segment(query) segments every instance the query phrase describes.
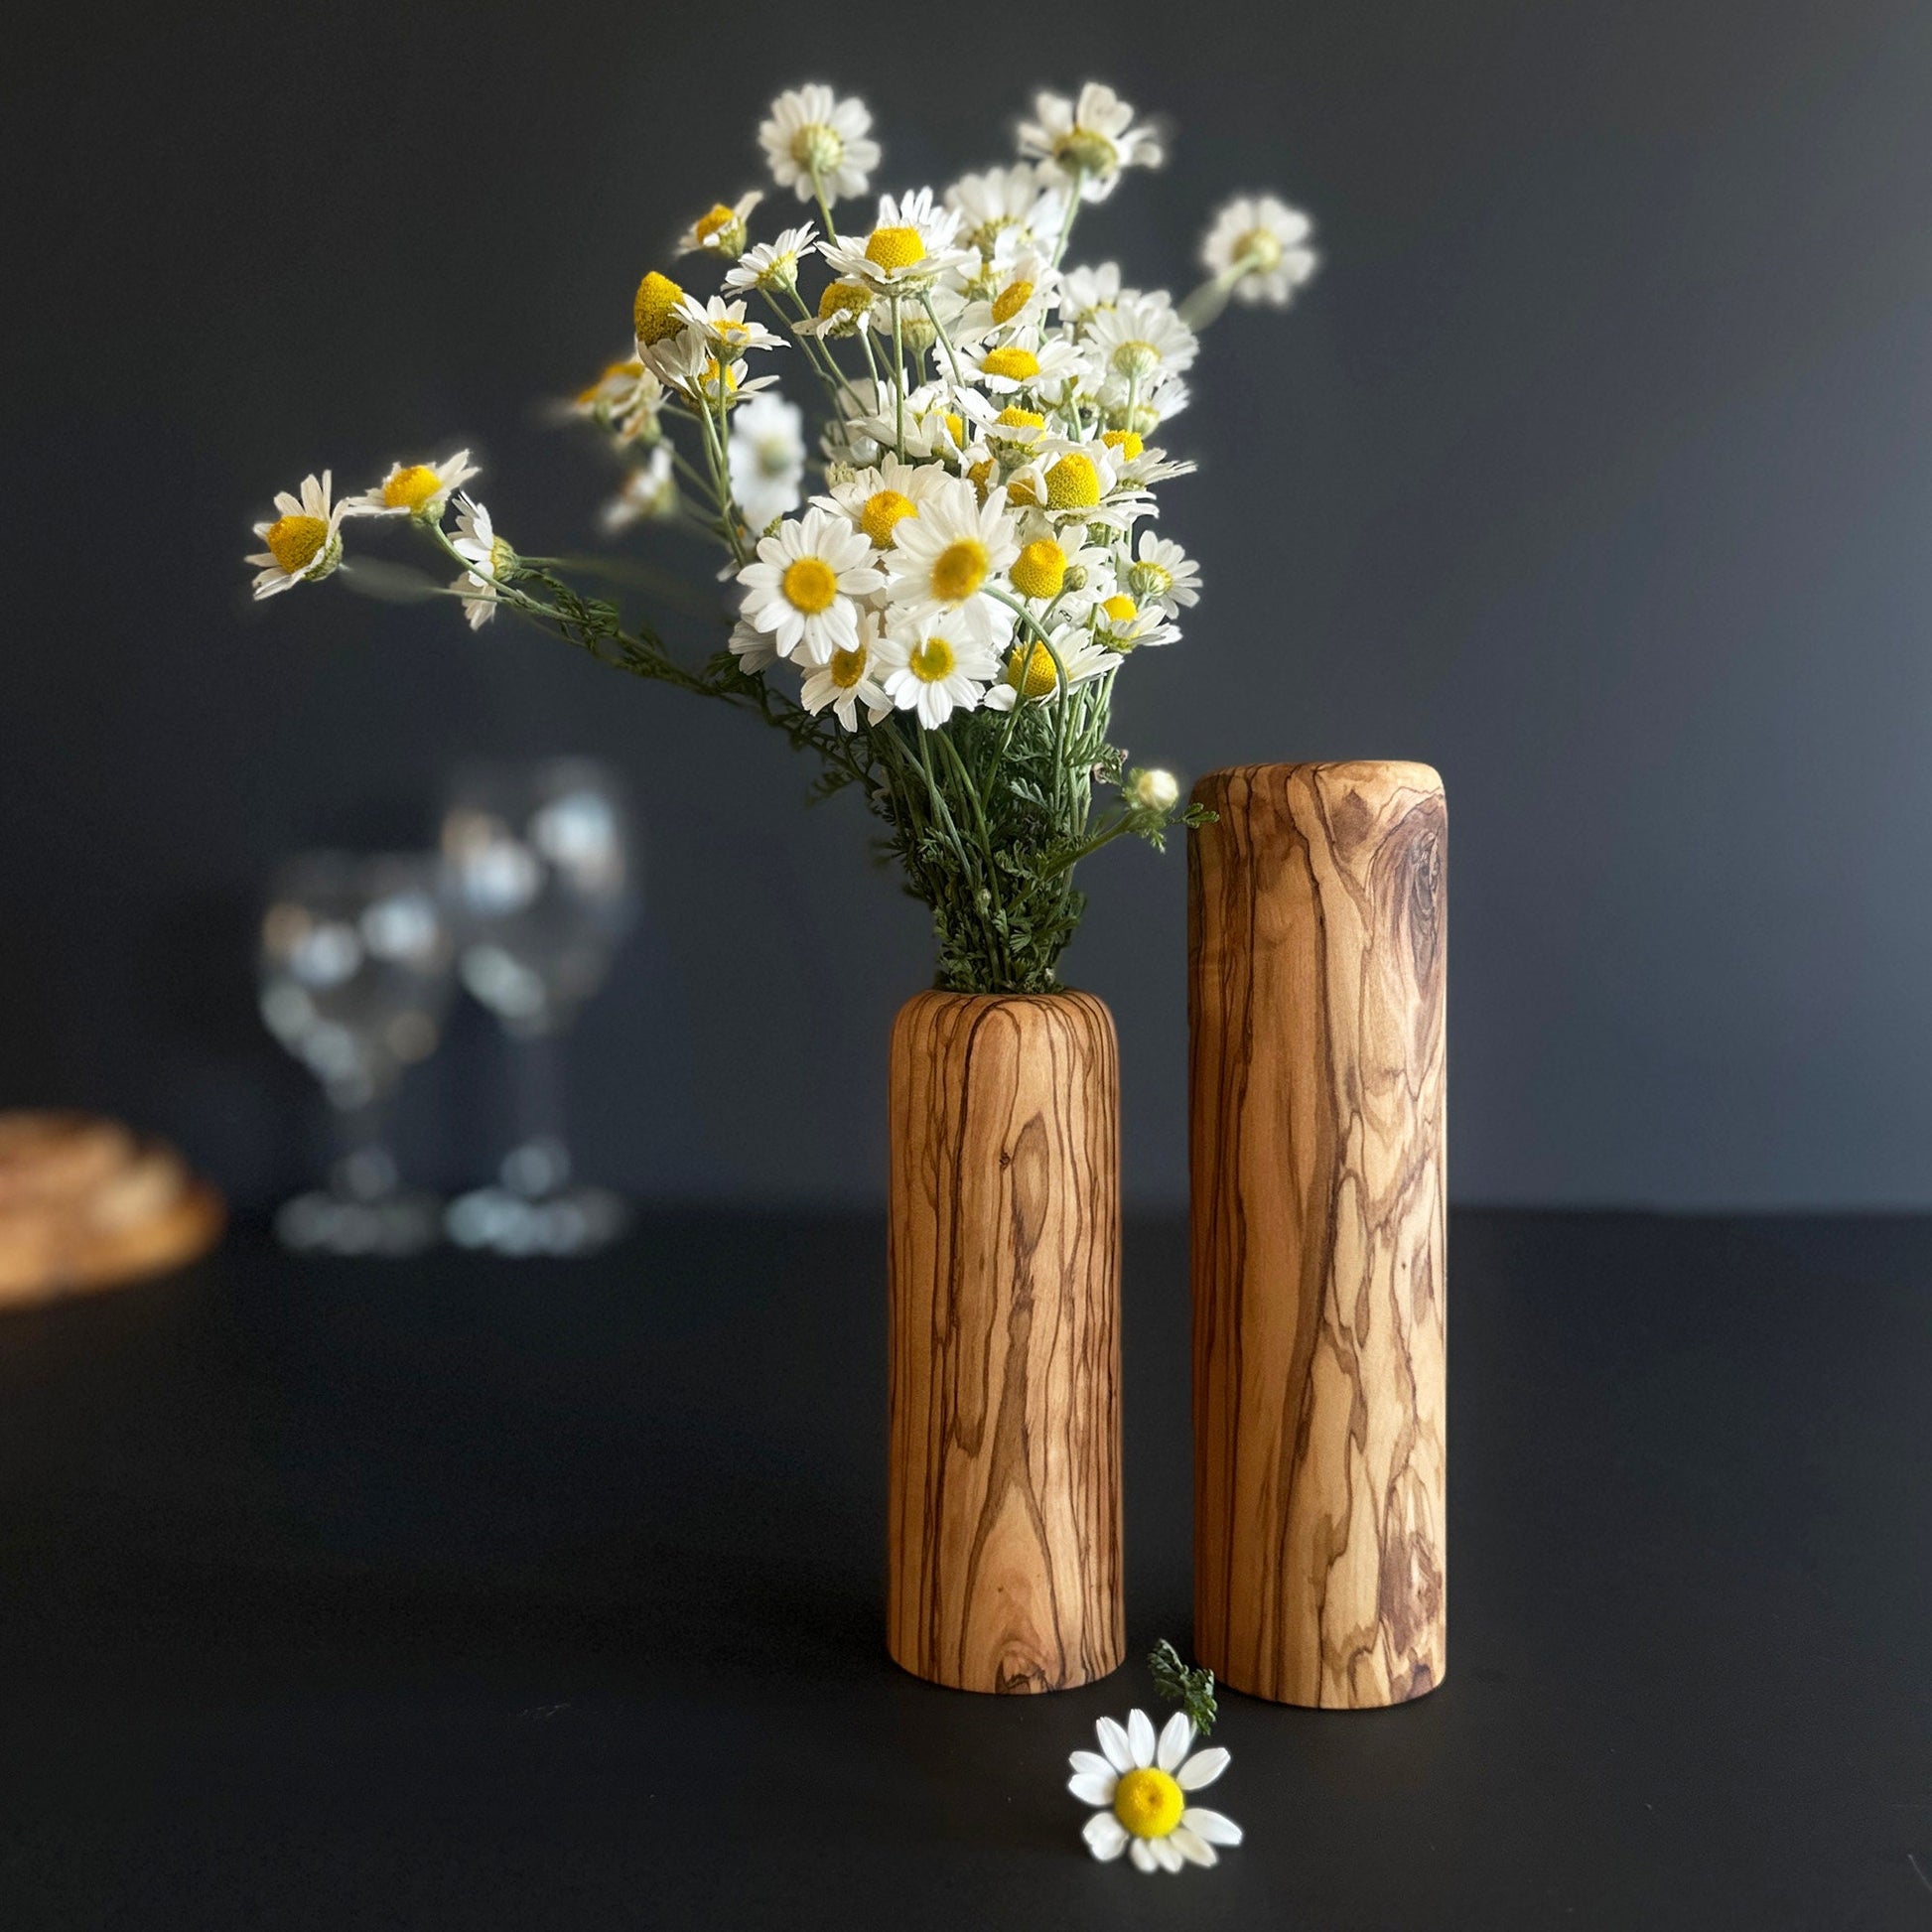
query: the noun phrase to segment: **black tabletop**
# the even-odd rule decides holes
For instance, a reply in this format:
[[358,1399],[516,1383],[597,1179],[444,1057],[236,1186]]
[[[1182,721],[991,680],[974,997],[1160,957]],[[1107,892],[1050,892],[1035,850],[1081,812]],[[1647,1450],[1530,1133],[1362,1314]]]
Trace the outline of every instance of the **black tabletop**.
[[1046,1698],[986,1699],[930,1688],[896,1671],[881,1644],[885,1364],[882,1229],[866,1221],[665,1218],[596,1263],[296,1263],[244,1230],[218,1257],[172,1281],[0,1319],[0,1923],[11,1932],[330,1932],[717,1926],[1507,1928],[1932,1927],[1932,1223],[1482,1214],[1456,1216],[1450,1239],[1449,1674],[1434,1696],[1386,1714],[1299,1713],[1227,1694],[1215,1738],[1233,1753],[1213,1800],[1248,1833],[1215,1870],[1149,1876],[1086,1857],[1064,1761],[1102,1715],[1157,1707],[1140,1657],[1163,1635],[1187,1648],[1190,1592],[1186,1244],[1178,1222],[1129,1226],[1124,1337],[1130,1665],[1102,1685]]

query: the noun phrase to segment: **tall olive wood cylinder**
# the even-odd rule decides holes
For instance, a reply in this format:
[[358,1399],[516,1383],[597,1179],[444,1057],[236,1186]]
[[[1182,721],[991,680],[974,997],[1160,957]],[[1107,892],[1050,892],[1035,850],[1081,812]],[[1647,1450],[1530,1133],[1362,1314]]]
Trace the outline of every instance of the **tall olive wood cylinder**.
[[1017,996],[922,993],[898,1012],[891,1047],[889,1650],[913,1675],[963,1690],[1019,1694],[1078,1686],[1113,1671],[1124,1658],[1121,1525],[1117,1040],[1107,1008],[1084,993]]
[[1446,1674],[1445,1466],[1445,799],[1439,775],[1425,764],[1363,761],[1242,767],[1204,777],[1192,795],[1217,815],[1189,837],[1190,1107],[1195,1472],[1195,1653],[1228,1685],[1256,1696],[1307,1707],[1377,1708],[1424,1695]]

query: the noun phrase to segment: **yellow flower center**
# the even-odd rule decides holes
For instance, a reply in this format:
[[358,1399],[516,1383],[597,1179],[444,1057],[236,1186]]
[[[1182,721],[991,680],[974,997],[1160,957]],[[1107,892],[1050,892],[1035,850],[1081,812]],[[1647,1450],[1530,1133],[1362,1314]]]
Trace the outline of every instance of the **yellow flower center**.
[[1004,681],[1026,698],[1039,698],[1050,694],[1058,684],[1058,672],[1052,655],[1042,643],[1035,641],[1029,646],[1014,648],[1009,655]]
[[834,686],[844,690],[855,688],[864,676],[867,668],[867,653],[861,648],[835,650],[828,668]]
[[642,364],[633,357],[610,363],[598,380],[580,392],[576,402],[586,407],[604,398],[607,387],[621,380],[635,380],[642,372]]
[[942,418],[950,438],[956,448],[963,450],[965,441],[965,428],[963,416],[959,412],[946,411]]
[[981,368],[984,373],[1018,382],[1030,380],[1039,374],[1039,361],[1031,351],[1021,347],[1008,345],[992,349],[982,357]]
[[868,498],[861,513],[861,526],[875,545],[883,548],[891,545],[896,527],[903,519],[917,514],[916,505],[904,495],[893,489],[880,489]]
[[1014,586],[1024,597],[1044,600],[1057,596],[1063,586],[1066,570],[1066,556],[1060,544],[1044,538],[1027,544],[1009,571]]
[[675,334],[683,325],[676,309],[684,294],[682,287],[656,271],[651,271],[644,276],[637,289],[633,307],[634,332],[639,342],[647,345],[655,345]]
[[996,297],[991,306],[992,319],[1000,325],[1008,322],[1025,307],[1035,292],[1035,283],[1022,279],[1013,282]]
[[869,307],[873,298],[870,292],[859,283],[836,281],[829,284],[821,294],[817,311],[820,321],[828,320],[836,315],[861,313]]
[[952,673],[956,663],[956,657],[952,647],[943,637],[932,635],[917,643],[908,654],[908,667],[916,678],[927,683],[941,682]]
[[1109,620],[1117,623],[1131,621],[1138,614],[1136,604],[1132,598],[1124,594],[1116,594],[1104,600],[1100,607]]
[[1183,1792],[1171,1774],[1153,1767],[1130,1770],[1118,1780],[1113,1805],[1116,1818],[1134,1836],[1147,1839],[1168,1837],[1178,1826],[1185,1804]]
[[1102,440],[1106,446],[1116,451],[1128,462],[1141,456],[1145,448],[1143,438],[1133,430],[1112,430],[1103,433]]
[[996,466],[994,460],[990,457],[968,467],[966,473],[968,479],[973,484],[980,502],[984,504],[992,486]]
[[1011,505],[1033,506],[1037,504],[1037,495],[1034,479],[1024,474],[1013,479],[1008,485],[1008,500]]
[[837,579],[831,568],[818,557],[798,558],[788,566],[781,581],[781,587],[788,604],[804,615],[815,615],[829,608],[837,597]]
[[1254,273],[1269,273],[1280,267],[1284,252],[1282,242],[1273,231],[1265,227],[1258,227],[1245,232],[1237,242],[1234,253],[1235,261],[1252,256]]
[[909,268],[925,258],[926,250],[918,229],[908,225],[875,227],[867,241],[866,258],[875,265],[890,272]]
[[265,542],[270,553],[284,572],[291,576],[297,575],[313,562],[329,537],[329,525],[324,519],[304,514],[281,516],[265,531]]
[[929,580],[933,594],[943,601],[957,604],[978,592],[988,573],[989,559],[984,545],[977,540],[968,538],[955,542],[942,551],[932,566]]
[[1013,429],[1043,429],[1045,420],[1042,413],[1012,406],[1001,409],[995,425]]
[[397,468],[384,482],[381,491],[382,502],[388,508],[403,508],[414,513],[424,508],[443,488],[442,479],[436,469],[424,464]]
[[1064,455],[1047,471],[1045,479],[1049,503],[1056,509],[1092,508],[1100,502],[1101,488],[1099,473],[1091,458],[1075,450]]
[[695,224],[695,234],[700,243],[708,243],[711,238],[732,225],[737,218],[736,209],[718,203]]

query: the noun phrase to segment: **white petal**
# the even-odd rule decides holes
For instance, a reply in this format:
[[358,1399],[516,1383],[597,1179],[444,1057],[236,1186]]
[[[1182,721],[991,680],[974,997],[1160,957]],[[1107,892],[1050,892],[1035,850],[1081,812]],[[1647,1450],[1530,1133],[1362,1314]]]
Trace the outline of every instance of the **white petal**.
[[1077,1750],[1070,1754],[1069,1763],[1075,1772],[1110,1777],[1115,1775],[1113,1767],[1106,1759],[1091,1751]]
[[1130,1711],[1127,1732],[1134,1763],[1139,1769],[1153,1766],[1157,1738],[1151,1722],[1141,1710]]
[[1137,1837],[1132,1840],[1130,1851],[1130,1857],[1138,1869],[1151,1873],[1159,1868],[1158,1863],[1151,1849],[1150,1841]]
[[1108,1806],[1112,1804],[1118,1781],[1110,1770],[1104,1775],[1089,1773],[1077,1773],[1068,1780],[1067,1790],[1082,1802],[1094,1806]]
[[1160,1769],[1172,1773],[1184,1757],[1193,1735],[1193,1723],[1184,1711],[1176,1711],[1162,1728],[1158,1742],[1156,1762]]
[[1169,1840],[1183,1859],[1201,1866],[1212,1866],[1218,1863],[1218,1854],[1185,1825],[1176,1827]]
[[1183,1859],[1169,1837],[1163,1837],[1149,1841],[1156,1860],[1164,1869],[1172,1873],[1176,1873],[1182,1868]]
[[1116,1720],[1104,1717],[1097,1721],[1096,1733],[1103,1753],[1114,1770],[1120,1774],[1135,1768],[1135,1761],[1126,1732]]
[[1205,1808],[1190,1807],[1182,1812],[1180,1823],[1209,1844],[1233,1846],[1241,1844],[1243,1834],[1239,1826],[1222,1814]]
[[1174,1776],[1183,1792],[1202,1788],[1220,1776],[1230,1761],[1230,1753],[1222,1747],[1212,1747],[1199,1752],[1184,1762]]
[[1088,1820],[1083,1830],[1083,1838],[1096,1859],[1104,1861],[1115,1859],[1126,1849],[1129,1836],[1125,1829],[1111,1812],[1098,1812]]

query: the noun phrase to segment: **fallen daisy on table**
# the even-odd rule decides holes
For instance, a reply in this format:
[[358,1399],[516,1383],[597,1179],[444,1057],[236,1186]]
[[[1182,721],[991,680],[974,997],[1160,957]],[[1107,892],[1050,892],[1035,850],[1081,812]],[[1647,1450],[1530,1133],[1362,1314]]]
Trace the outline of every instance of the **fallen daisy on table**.
[[1111,1718],[1100,1718],[1096,1727],[1101,1753],[1081,1750],[1070,1753],[1073,1774],[1066,1787],[1078,1800],[1098,1808],[1083,1830],[1084,1839],[1096,1860],[1111,1861],[1126,1851],[1139,1870],[1178,1872],[1185,1862],[1209,1867],[1218,1862],[1215,1847],[1239,1845],[1242,1830],[1222,1813],[1189,1804],[1186,1795],[1215,1781],[1229,1764],[1229,1751],[1216,1746],[1188,1755],[1196,1730],[1185,1712],[1174,1712],[1157,1737],[1152,1722],[1142,1711],[1133,1710],[1124,1727]]

